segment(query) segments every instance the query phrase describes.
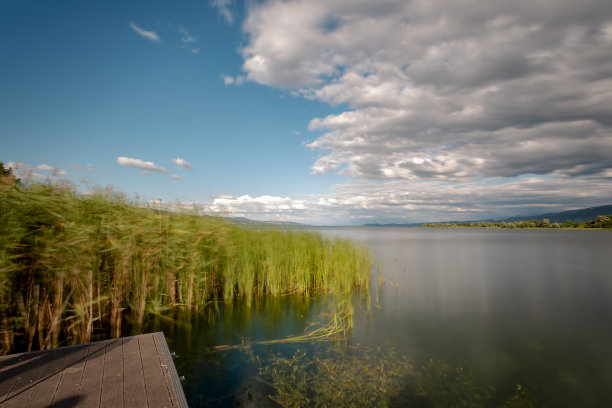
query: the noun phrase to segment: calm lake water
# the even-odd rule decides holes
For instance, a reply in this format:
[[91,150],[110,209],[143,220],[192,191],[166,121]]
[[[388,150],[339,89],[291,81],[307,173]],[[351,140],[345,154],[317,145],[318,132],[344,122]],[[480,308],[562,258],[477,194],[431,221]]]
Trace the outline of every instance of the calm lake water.
[[[375,263],[369,300],[359,296],[350,343],[366,347],[395,348],[418,363],[434,359],[451,364],[467,364],[485,377],[502,400],[519,386],[528,390],[540,407],[612,407],[612,231],[393,228],[358,227],[319,229],[324,235],[348,237],[369,247]],[[240,349],[211,354],[208,350],[214,346],[280,338],[300,333],[326,309],[326,300],[303,301],[286,298],[265,300],[249,309],[237,305],[220,310],[218,314],[193,316],[188,325],[156,321],[152,328],[165,330],[171,348],[181,356],[176,362],[179,373],[187,378],[185,390],[190,406],[232,406],[249,387],[258,388],[263,394],[273,392],[256,380],[257,369]],[[332,343],[314,345],[292,345],[260,346],[256,352],[274,351],[290,354],[298,347],[310,347],[315,354]],[[385,275],[385,284],[379,284],[379,271]]]

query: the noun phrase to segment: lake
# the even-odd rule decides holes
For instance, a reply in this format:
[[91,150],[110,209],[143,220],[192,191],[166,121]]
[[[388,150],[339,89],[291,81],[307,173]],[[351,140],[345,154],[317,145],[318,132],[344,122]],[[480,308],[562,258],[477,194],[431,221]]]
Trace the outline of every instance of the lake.
[[[524,402],[538,406],[597,407],[612,406],[612,231],[371,227],[319,228],[324,235],[348,237],[370,248],[374,260],[371,294],[355,294],[354,326],[347,341],[349,349],[372,350],[383,353],[387,350],[406,357],[417,367],[435,364],[439,384],[430,388],[430,394],[446,392],[448,376],[461,372],[460,383],[470,383],[469,392],[487,394],[489,403],[498,406],[529,406],[508,404],[519,394],[528,393]],[[211,353],[212,347],[278,339],[302,333],[312,323],[325,318],[330,299],[301,300],[288,297],[279,299],[264,299],[249,309],[239,304],[205,314],[190,316],[185,324],[161,320],[150,321],[148,329],[165,330],[171,348],[181,356],[176,361],[178,372],[186,377],[185,392],[191,406],[234,406],[238,404],[261,404],[265,395],[273,392],[270,381],[259,380],[257,373],[262,366],[259,356],[271,355],[272,361],[278,361],[278,356],[292,356],[298,349],[307,351],[311,357],[326,355],[327,349],[347,348],[338,342],[262,345]],[[415,391],[407,390],[396,405],[405,405]],[[418,375],[433,377],[431,369]],[[463,376],[464,368],[474,375]],[[429,402],[423,406],[437,406]]]

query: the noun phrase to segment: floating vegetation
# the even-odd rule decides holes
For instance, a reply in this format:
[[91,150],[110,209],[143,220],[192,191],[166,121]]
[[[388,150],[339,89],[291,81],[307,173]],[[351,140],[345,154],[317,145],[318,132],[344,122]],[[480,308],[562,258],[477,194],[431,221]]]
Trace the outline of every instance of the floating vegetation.
[[352,312],[345,312],[341,313],[334,313],[331,319],[327,324],[321,325],[314,323],[309,324],[302,334],[289,336],[284,338],[250,342],[244,341],[240,344],[234,345],[220,345],[212,347],[210,351],[214,352],[227,351],[225,350],[250,348],[254,345],[275,345],[285,343],[299,343],[325,341],[346,341],[348,333],[352,328]]
[[347,333],[352,327],[352,323],[350,323],[352,317],[348,313],[342,314],[336,313],[327,325],[322,326],[310,331],[307,328],[303,334],[291,336],[283,339],[270,340],[257,342],[257,344],[264,345],[269,345],[283,343],[297,343],[319,341],[333,341],[346,340]]
[[0,181],[0,353],[55,347],[61,344],[87,342],[96,337],[119,337],[122,324],[128,316],[132,325],[141,325],[146,314],[162,315],[183,311],[214,309],[237,298],[249,305],[259,303],[266,297],[290,296],[303,297],[349,293],[356,290],[369,291],[371,262],[369,252],[346,240],[324,238],[318,233],[253,225],[239,225],[217,218],[202,216],[190,211],[179,213],[140,207],[127,201],[123,196],[108,189],[85,195],[77,194],[71,185],[51,184],[22,184],[8,171],[3,171]]
[[269,354],[265,357],[254,355],[252,349],[244,349],[249,357],[260,366],[258,381],[271,385],[275,392],[267,397],[272,401],[285,407],[425,407],[490,407],[519,408],[536,407],[533,395],[521,385],[509,386],[507,395],[500,399],[483,374],[475,372],[467,363],[452,365],[439,360],[432,360],[420,365],[391,349],[383,350],[374,350],[363,347],[336,348],[323,352],[314,353],[298,349],[293,355],[287,357],[280,354]]

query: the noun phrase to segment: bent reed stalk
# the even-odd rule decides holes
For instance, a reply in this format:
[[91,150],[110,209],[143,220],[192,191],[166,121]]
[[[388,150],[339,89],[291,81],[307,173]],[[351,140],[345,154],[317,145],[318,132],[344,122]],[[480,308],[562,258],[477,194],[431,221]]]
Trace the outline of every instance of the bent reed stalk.
[[200,310],[241,297],[248,305],[264,296],[312,296],[331,293],[339,294],[369,288],[371,261],[369,252],[345,240],[327,239],[316,233],[254,225],[242,226],[217,218],[188,213],[168,212],[139,207],[109,189],[86,195],[77,194],[71,185],[34,184],[23,185],[4,176],[0,185],[0,353],[55,347],[61,344],[89,342],[95,332],[107,337],[118,337],[127,311],[140,324],[146,314],[169,310]]

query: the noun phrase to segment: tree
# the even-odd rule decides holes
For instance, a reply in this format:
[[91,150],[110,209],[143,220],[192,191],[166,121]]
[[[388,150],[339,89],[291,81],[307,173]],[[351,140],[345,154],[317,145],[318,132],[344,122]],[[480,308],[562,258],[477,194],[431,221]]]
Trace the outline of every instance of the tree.
[[4,163],[0,161],[0,179],[3,185],[4,184],[11,184],[15,185],[17,184],[21,184],[21,180],[14,175],[12,168],[5,168]]

